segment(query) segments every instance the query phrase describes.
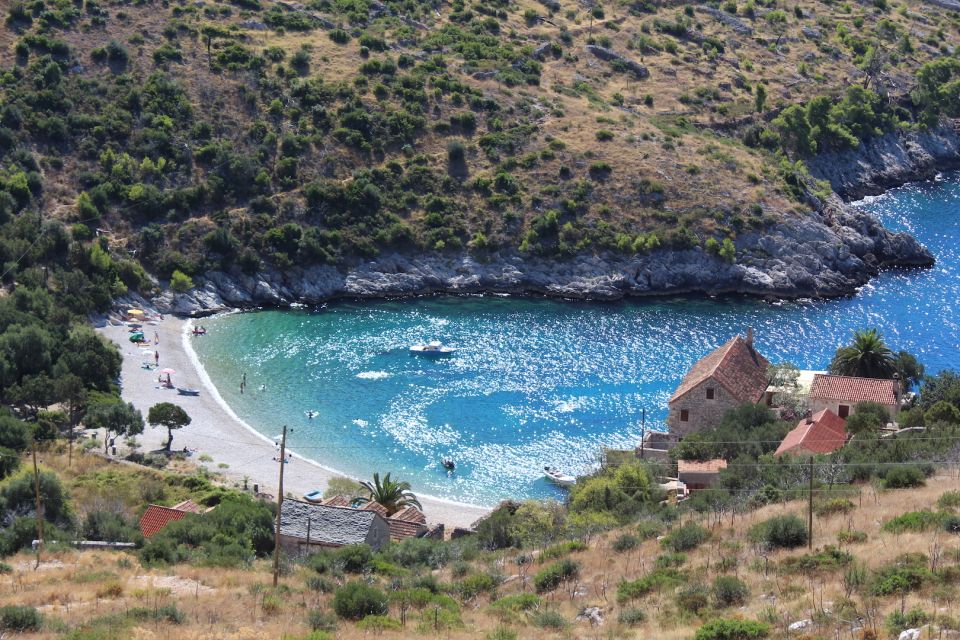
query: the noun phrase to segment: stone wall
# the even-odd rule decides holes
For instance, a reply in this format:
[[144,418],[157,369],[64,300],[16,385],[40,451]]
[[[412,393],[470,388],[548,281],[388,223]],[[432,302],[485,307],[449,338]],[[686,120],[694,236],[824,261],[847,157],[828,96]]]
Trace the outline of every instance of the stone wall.
[[[729,410],[742,404],[739,400],[730,395],[727,390],[717,383],[715,379],[709,378],[669,404],[669,411],[667,420],[671,435],[681,437],[718,426],[724,414]],[[682,421],[680,413],[684,410],[688,410],[688,421]],[[707,389],[713,389],[714,399],[707,399]]]

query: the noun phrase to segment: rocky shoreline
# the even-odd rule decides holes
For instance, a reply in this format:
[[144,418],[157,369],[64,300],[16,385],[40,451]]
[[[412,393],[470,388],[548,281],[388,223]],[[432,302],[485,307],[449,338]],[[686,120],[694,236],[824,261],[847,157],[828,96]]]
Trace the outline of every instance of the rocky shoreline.
[[662,249],[635,256],[612,254],[583,255],[561,262],[512,253],[494,253],[480,258],[469,254],[421,256],[390,254],[342,270],[328,265],[284,271],[266,270],[251,276],[239,270],[209,272],[192,291],[179,294],[167,290],[152,301],[159,311],[186,316],[201,316],[237,308],[282,307],[297,303],[313,305],[339,298],[384,298],[442,293],[455,294],[486,293],[530,294],[572,299],[613,300],[634,296],[743,294],[775,299],[849,296],[885,268],[932,266],[935,258],[910,235],[887,231],[874,216],[841,201],[860,198],[907,182],[929,178],[938,171],[960,166],[960,135],[954,126],[929,131],[888,134],[849,152],[822,155],[808,162],[813,177],[829,181],[838,195],[830,198],[818,212],[789,217],[768,230],[740,234],[736,241],[737,257],[731,264],[699,247],[685,250]]

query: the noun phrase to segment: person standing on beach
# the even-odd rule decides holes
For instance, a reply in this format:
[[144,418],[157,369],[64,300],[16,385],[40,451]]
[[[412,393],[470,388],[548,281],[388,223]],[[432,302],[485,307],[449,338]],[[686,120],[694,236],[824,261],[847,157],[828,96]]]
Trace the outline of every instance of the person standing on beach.
[[159,343],[159,335],[157,331],[154,332],[155,344],[158,345]]
[[155,350],[155,355],[154,353],[155,359],[155,366],[158,366],[159,364],[159,354],[157,350]]

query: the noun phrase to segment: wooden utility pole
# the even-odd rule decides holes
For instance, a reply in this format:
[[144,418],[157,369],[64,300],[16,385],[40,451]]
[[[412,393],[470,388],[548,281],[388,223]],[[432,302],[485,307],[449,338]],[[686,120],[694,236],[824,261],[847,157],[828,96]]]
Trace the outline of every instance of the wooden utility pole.
[[283,482],[285,462],[285,445],[287,433],[287,427],[284,425],[281,439],[279,461],[279,481],[275,537],[275,545],[273,563],[273,586],[277,588],[279,573],[280,543],[281,511],[284,497]]
[[36,513],[38,542],[36,552],[36,562],[35,569],[39,568],[41,560],[41,551],[43,544],[43,526],[42,507],[40,489],[40,480],[37,462],[36,447],[35,439],[32,443],[32,456],[35,485],[35,505]]
[[645,442],[645,407],[642,410],[641,434],[640,457],[642,459],[644,458]]
[[813,459],[812,455],[809,459],[808,474],[809,485],[808,498],[808,549],[812,551],[813,545],[813,482],[814,478],[813,467]]

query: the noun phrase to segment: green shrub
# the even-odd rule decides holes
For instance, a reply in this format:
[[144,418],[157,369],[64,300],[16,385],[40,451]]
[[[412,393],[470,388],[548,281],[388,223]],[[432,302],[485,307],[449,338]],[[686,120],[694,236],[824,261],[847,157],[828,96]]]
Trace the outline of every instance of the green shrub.
[[537,573],[534,578],[534,583],[537,593],[543,593],[551,591],[558,587],[564,582],[577,578],[579,575],[579,563],[569,559],[565,559],[556,562]]
[[855,530],[845,530],[838,532],[837,536],[838,542],[842,544],[856,544],[865,542],[868,538],[866,532]]
[[540,556],[540,561],[545,561],[559,558],[570,553],[588,550],[589,546],[584,542],[577,540],[573,540],[560,543],[544,549]]
[[906,466],[904,467],[896,467],[888,471],[883,480],[883,484],[884,488],[889,489],[912,488],[925,485],[925,474],[921,469],[915,466]]
[[712,590],[715,603],[719,607],[739,606],[744,604],[749,594],[749,589],[745,583],[735,576],[729,575],[723,575],[717,577],[714,581]]
[[704,584],[692,584],[682,589],[677,593],[676,598],[677,607],[683,611],[695,614],[698,614],[709,606],[710,591]]
[[497,600],[490,605],[491,610],[501,616],[519,613],[538,609],[542,604],[542,600],[538,595],[528,593],[506,596]]
[[662,541],[663,546],[671,549],[676,552],[683,552],[693,550],[706,540],[709,536],[708,530],[701,526],[694,523],[689,523],[670,532]]
[[623,581],[618,585],[617,594],[618,602],[623,603],[643,596],[657,589],[667,588],[675,586],[684,581],[684,575],[676,569],[657,569],[647,575],[632,581]]
[[14,605],[0,606],[0,630],[19,632],[37,631],[41,628],[43,619],[41,614],[34,607]]
[[337,621],[336,617],[333,613],[320,609],[311,609],[308,613],[307,622],[311,629],[315,631],[319,630],[331,632],[335,631],[337,627]]
[[332,555],[332,561],[335,566],[340,566],[345,571],[349,573],[361,573],[370,569],[373,561],[373,553],[371,547],[365,544],[359,545],[348,545],[336,550]]
[[940,509],[949,510],[953,510],[960,509],[960,491],[952,490],[943,493],[938,499],[936,504]]
[[807,543],[808,532],[806,523],[796,515],[791,514],[771,518],[752,527],[749,533],[751,539],[755,542],[762,543],[771,548],[796,548]]
[[615,539],[611,546],[614,551],[621,553],[634,549],[639,545],[639,539],[636,535],[625,533]]
[[346,584],[336,590],[333,600],[333,608],[337,615],[342,618],[352,620],[359,620],[370,615],[383,615],[387,613],[388,607],[388,597],[384,592],[363,582],[355,581]]
[[517,633],[504,626],[499,626],[492,631],[486,634],[486,640],[517,640]]
[[595,135],[598,141],[608,141],[613,139],[614,135],[611,131],[607,130],[598,130]]
[[891,533],[920,532],[931,530],[939,527],[943,521],[943,514],[933,512],[926,510],[921,511],[908,512],[893,518],[885,523],[882,528],[883,531]]
[[558,612],[554,610],[540,610],[533,613],[530,617],[530,623],[535,626],[541,628],[559,630],[566,628],[568,624],[567,620]]
[[895,611],[888,615],[885,621],[885,625],[891,637],[898,636],[904,629],[921,627],[929,623],[933,617],[917,607],[906,612]]
[[930,574],[926,567],[927,557],[921,553],[907,553],[900,556],[892,563],[877,570],[872,580],[871,593],[877,596],[902,595],[920,589]]
[[766,638],[770,632],[770,628],[767,624],[755,621],[735,619],[724,619],[720,618],[709,622],[698,629],[694,636],[694,640],[755,640]]
[[177,293],[184,293],[194,288],[193,280],[186,274],[179,270],[174,270],[171,276],[170,284],[170,288]]
[[643,610],[634,607],[622,609],[618,616],[618,623],[624,626],[632,627],[642,624],[646,619],[646,615]]
[[811,554],[805,554],[786,558],[781,562],[781,566],[786,572],[805,574],[821,571],[831,571],[839,569],[850,564],[853,560],[852,554],[828,545],[824,549]]
[[849,500],[844,498],[836,498],[817,503],[813,509],[818,517],[827,517],[835,515],[848,513],[856,508],[855,504]]
[[493,576],[487,573],[478,573],[469,576],[463,580],[455,584],[454,587],[462,599],[467,600],[471,599],[482,593],[489,593],[494,591],[499,584],[499,580]]

